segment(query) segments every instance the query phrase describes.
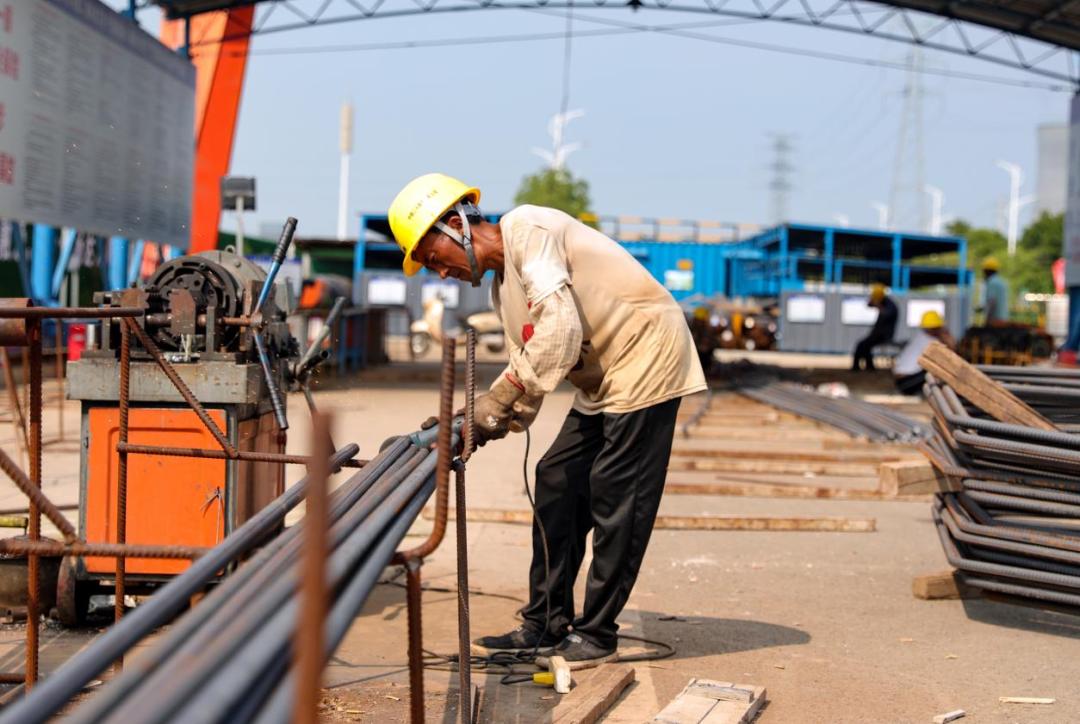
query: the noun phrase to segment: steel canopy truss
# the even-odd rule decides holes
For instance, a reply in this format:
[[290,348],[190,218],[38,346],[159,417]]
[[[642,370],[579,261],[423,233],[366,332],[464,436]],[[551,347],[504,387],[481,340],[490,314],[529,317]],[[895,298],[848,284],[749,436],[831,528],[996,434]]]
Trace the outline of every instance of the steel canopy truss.
[[[328,24],[383,18],[501,9],[562,11],[571,6],[577,12],[601,10],[651,10],[719,16],[732,19],[735,24],[771,21],[806,27],[820,27],[851,34],[876,37],[968,57],[974,57],[1080,87],[1080,0],[900,0],[884,3],[856,0],[619,0],[590,0],[576,2],[536,0],[268,0],[259,3],[251,33],[262,35]],[[743,40],[692,32],[693,22],[679,25],[655,25],[642,21],[643,16],[636,13],[632,19],[606,21],[598,18],[581,19],[634,32],[651,32],[740,44]],[[188,8],[203,7],[205,1],[189,6],[187,0],[158,0],[171,16],[182,16]],[[208,0],[231,6],[251,3],[232,0]]]

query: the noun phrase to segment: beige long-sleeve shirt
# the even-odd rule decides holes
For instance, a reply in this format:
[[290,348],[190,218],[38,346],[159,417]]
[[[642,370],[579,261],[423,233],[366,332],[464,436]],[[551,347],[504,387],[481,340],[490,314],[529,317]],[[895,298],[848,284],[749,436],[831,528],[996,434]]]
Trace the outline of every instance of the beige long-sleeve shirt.
[[707,388],[684,315],[672,297],[634,258],[613,240],[558,210],[524,205],[503,216],[500,222],[504,247],[505,270],[492,289],[495,306],[504,326],[510,352],[509,372],[520,381],[529,395],[541,396],[552,390],[565,377],[579,389],[573,407],[586,414],[630,412]]

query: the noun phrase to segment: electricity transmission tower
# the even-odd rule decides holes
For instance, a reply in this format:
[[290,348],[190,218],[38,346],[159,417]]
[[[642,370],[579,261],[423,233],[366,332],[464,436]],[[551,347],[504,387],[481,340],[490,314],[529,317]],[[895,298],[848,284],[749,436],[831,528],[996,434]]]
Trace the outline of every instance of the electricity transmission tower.
[[925,231],[927,224],[927,210],[924,173],[925,157],[923,135],[923,104],[925,93],[922,83],[922,52],[920,48],[914,48],[908,56],[909,69],[903,92],[903,108],[901,113],[888,206],[890,210],[890,228]]
[[769,167],[771,174],[769,188],[772,195],[772,221],[776,224],[784,223],[788,218],[788,205],[790,193],[793,187],[789,177],[795,169],[789,158],[793,149],[792,142],[792,135],[784,133],[771,133],[773,158]]

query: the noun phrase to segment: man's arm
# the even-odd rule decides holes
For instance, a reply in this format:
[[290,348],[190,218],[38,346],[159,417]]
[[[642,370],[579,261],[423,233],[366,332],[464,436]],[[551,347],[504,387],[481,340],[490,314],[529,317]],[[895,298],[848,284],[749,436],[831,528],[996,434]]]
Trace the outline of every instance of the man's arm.
[[506,371],[520,384],[520,389],[529,397],[541,397],[552,391],[569,372],[580,356],[583,332],[577,308],[568,286],[564,285],[549,294],[529,309],[534,332],[521,348],[511,345],[509,364]]

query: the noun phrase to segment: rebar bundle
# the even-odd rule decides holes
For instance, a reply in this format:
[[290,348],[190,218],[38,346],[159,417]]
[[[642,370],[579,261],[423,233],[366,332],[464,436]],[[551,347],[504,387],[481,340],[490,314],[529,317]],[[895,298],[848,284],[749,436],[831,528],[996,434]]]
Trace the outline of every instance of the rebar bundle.
[[836,398],[820,394],[812,389],[794,383],[772,382],[758,387],[743,387],[738,390],[740,394],[763,403],[836,427],[854,436],[863,437],[876,441],[914,442],[930,433],[920,422],[885,407],[854,398]]
[[[927,398],[934,412],[935,436],[921,447],[937,468],[950,479],[955,490],[937,495],[932,513],[948,561],[961,572],[964,581],[976,588],[1080,608],[1080,435],[1065,431],[1044,430],[997,421],[958,396],[953,389],[930,378],[926,388]],[[1068,382],[1080,382],[1080,375],[1054,369],[1035,373],[1034,368],[982,367],[984,372],[1043,414],[1054,419],[1072,415],[1040,393],[1031,395],[1029,388],[1057,388]],[[1014,385],[1010,379],[1024,379]]]

